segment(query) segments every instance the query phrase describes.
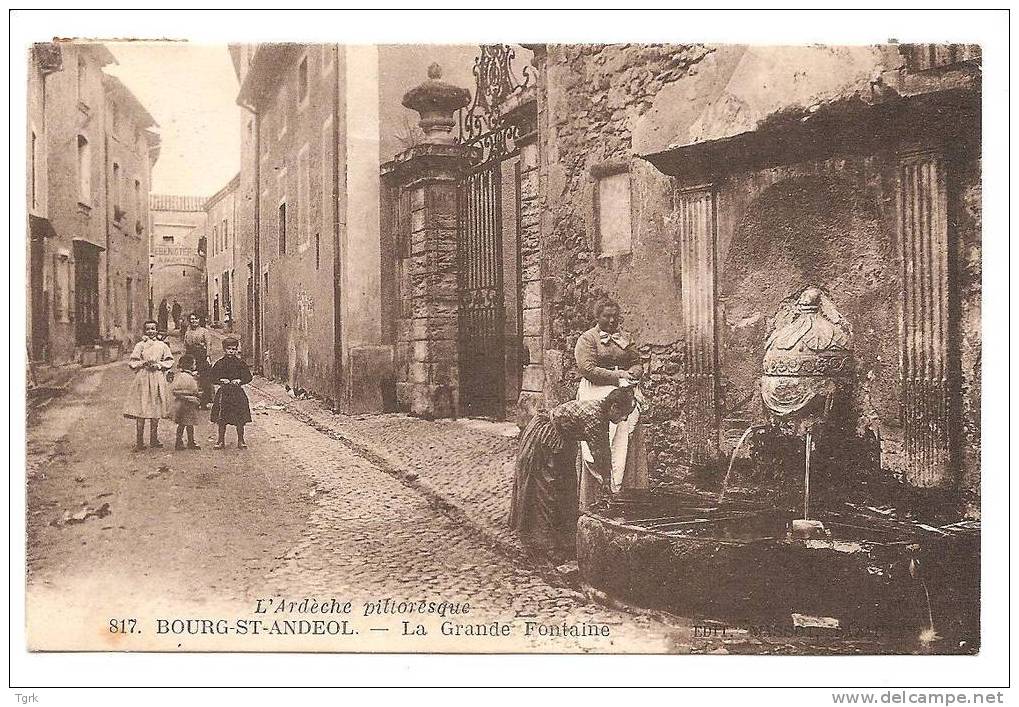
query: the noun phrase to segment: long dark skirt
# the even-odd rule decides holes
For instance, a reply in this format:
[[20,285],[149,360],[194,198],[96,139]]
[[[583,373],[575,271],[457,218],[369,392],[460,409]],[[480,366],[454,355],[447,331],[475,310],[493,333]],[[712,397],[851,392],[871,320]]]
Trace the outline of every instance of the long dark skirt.
[[515,470],[514,490],[510,514],[510,525],[528,545],[571,557],[575,555],[575,539],[577,516],[577,481],[575,463],[577,444],[563,444],[549,421],[546,413],[538,412],[522,433]]
[[195,359],[202,405],[206,405],[212,402],[214,395],[213,384],[209,375],[211,368],[208,358],[208,353],[204,347],[191,346],[193,347],[186,347],[186,353],[192,355]]
[[252,422],[248,398],[240,385],[221,385],[216,392],[210,415],[210,421],[217,424],[234,425],[242,425]]

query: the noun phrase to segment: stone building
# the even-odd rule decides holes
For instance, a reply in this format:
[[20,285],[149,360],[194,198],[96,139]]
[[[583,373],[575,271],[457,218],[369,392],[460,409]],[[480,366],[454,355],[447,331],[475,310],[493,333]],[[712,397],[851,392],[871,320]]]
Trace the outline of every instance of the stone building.
[[151,168],[157,158],[159,141],[153,118],[121,82],[101,70],[115,59],[101,44],[63,42],[47,46],[49,69],[59,65],[42,79],[45,98],[46,208],[49,226],[44,237],[34,240],[30,255],[32,298],[32,358],[55,363],[95,359],[94,350],[107,340],[129,341],[144,318],[148,278],[147,247],[148,202]]
[[156,122],[142,104],[118,78],[103,74],[103,80],[106,96],[105,125],[106,176],[108,233],[106,267],[108,326],[105,330],[107,338],[122,326],[127,338],[137,338],[143,321],[147,318],[149,283],[149,232],[150,226],[149,197],[153,162],[147,132]]
[[58,47],[51,44],[38,44],[30,48],[28,66],[28,113],[26,143],[26,210],[28,214],[28,258],[26,315],[29,360],[43,360],[47,354],[49,320],[51,309],[45,275],[47,269],[46,240],[56,235],[48,218],[48,151],[45,84],[47,76],[62,69],[62,56]]
[[393,255],[383,279],[383,323],[393,327],[396,388],[400,407],[424,416],[480,415],[525,419],[538,407],[574,397],[578,379],[572,353],[578,335],[594,323],[593,304],[606,296],[621,302],[626,327],[638,336],[645,365],[652,476],[690,480],[719,467],[743,432],[762,417],[759,383],[765,342],[781,309],[790,307],[808,286],[821,289],[856,332],[847,414],[887,475],[934,494],[944,492],[974,513],[979,489],[980,291],[980,48],[960,45],[783,48],[691,45],[531,45],[532,66],[514,65],[511,47],[481,47],[469,97],[435,73],[403,98],[420,116],[427,138],[383,166],[382,248]]
[[206,266],[207,246],[204,230],[206,220],[205,197],[161,194],[151,194],[150,199],[151,224],[150,235],[150,288],[148,309],[149,317],[156,317],[161,303],[165,301],[171,309],[174,301],[179,303],[185,316],[193,312],[205,316],[207,311],[206,294]]
[[[242,281],[233,283],[236,288],[239,284],[238,294],[233,303],[232,314],[234,333],[240,338],[241,354],[252,363],[254,370],[264,373],[262,366],[263,361],[260,331],[256,324],[259,296],[256,262],[257,222],[255,210],[258,172],[255,168],[257,153],[257,143],[255,131],[255,116],[249,111],[242,109],[239,113],[239,129],[241,138],[240,161],[241,168],[234,198],[236,203],[233,233],[234,245],[233,249],[234,271]],[[229,50],[239,84],[243,84],[250,68],[254,47],[250,45],[230,45]]]
[[550,46],[541,58],[544,110],[540,120],[543,296],[546,352],[545,394],[556,401],[573,395],[572,349],[577,334],[591,324],[590,304],[605,294],[621,302],[627,326],[638,334],[648,370],[653,473],[678,476],[730,453],[735,438],[758,414],[761,353],[777,311],[810,284],[827,292],[856,331],[853,411],[860,433],[879,442],[881,467],[916,488],[963,490],[963,503],[976,503],[979,484],[980,295],[980,50],[964,45],[851,47],[627,46]]
[[238,288],[235,279],[236,266],[237,194],[240,179],[238,175],[204,203],[206,220],[202,229],[207,246],[207,273],[208,287],[206,304],[210,325],[233,332],[237,319],[235,304]]
[[[239,191],[244,213],[239,219],[256,236],[238,257],[252,275],[251,339],[261,357],[255,363],[265,374],[332,400],[340,408],[350,411],[382,410],[386,380],[391,381],[392,350],[383,327],[382,256],[380,241],[380,164],[420,138],[413,112],[392,109],[404,92],[420,80],[410,69],[420,66],[429,48],[411,47],[263,44],[230,47],[241,86],[237,102],[247,111],[242,121],[242,162]],[[469,76],[472,48],[438,47],[436,51]]]

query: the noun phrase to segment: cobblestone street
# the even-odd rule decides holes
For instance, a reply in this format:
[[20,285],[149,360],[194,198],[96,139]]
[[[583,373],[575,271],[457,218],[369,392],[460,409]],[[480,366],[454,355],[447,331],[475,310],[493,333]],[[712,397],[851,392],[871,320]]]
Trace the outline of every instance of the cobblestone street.
[[[354,602],[351,617],[276,614],[262,619],[349,618],[354,636],[310,636],[281,638],[274,647],[313,650],[579,651],[690,651],[690,627],[683,622],[605,608],[544,569],[532,566],[498,530],[501,499],[486,500],[481,467],[506,464],[515,443],[501,427],[478,431],[473,444],[490,449],[483,458],[467,446],[462,424],[446,431],[461,441],[445,451],[426,447],[412,460],[413,437],[404,430],[402,447],[394,442],[403,427],[419,422],[393,416],[382,421],[391,428],[393,446],[384,454],[367,444],[358,420],[336,416],[329,428],[311,414],[313,401],[292,401],[291,412],[278,408],[274,386],[259,379],[251,390],[254,417],[247,450],[212,450],[210,425],[198,430],[202,451],[172,452],[173,427],[165,421],[161,430],[164,449],[132,453],[133,426],[120,416],[120,396],[129,379],[126,364],[83,370],[66,395],[35,411],[29,448],[29,620],[37,648],[59,642],[66,647],[106,631],[113,647],[255,650],[266,647],[250,636],[156,634],[155,618],[252,619],[257,598],[335,598]],[[384,600],[469,602],[470,614],[445,617],[460,624],[511,624],[511,637],[443,636],[441,616],[413,614],[363,617],[363,602]],[[444,473],[462,474],[466,511],[442,501],[435,488],[444,477],[426,472],[443,464],[443,455],[453,458]],[[528,620],[549,626],[598,624],[609,627],[609,637],[548,637],[536,626],[526,635]],[[141,636],[108,635],[109,618],[138,617]],[[424,625],[427,636],[403,636],[403,621]],[[479,513],[495,513],[487,531],[468,518]]]

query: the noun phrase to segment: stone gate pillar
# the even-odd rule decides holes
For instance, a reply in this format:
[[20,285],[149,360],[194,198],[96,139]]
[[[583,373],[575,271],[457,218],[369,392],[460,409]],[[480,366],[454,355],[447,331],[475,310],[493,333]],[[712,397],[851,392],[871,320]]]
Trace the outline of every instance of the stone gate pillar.
[[393,274],[396,323],[394,337],[397,406],[402,410],[425,418],[456,417],[458,408],[458,282],[457,249],[458,187],[466,162],[462,148],[454,143],[455,111],[468,103],[468,91],[441,81],[441,69],[435,63],[428,68],[428,80],[406,93],[402,104],[418,112],[424,139],[382,166],[382,177],[393,197],[390,206],[393,216],[389,220],[393,233]]

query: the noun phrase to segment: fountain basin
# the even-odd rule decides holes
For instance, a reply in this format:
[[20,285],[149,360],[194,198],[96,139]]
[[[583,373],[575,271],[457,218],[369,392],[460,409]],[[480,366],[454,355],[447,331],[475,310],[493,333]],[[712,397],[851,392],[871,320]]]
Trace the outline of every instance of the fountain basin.
[[[792,613],[837,618],[842,628],[916,635],[929,624],[926,594],[930,595],[935,628],[954,648],[961,642],[972,651],[979,642],[979,541],[967,543],[967,538],[920,536],[905,524],[867,524],[839,514],[819,518],[832,536],[824,538],[792,539],[787,532],[790,514],[773,510],[753,509],[695,508],[665,516],[637,517],[607,513],[581,516],[577,534],[578,564],[583,578],[590,586],[627,603],[693,618],[719,620],[734,626],[790,626]],[[918,578],[925,577],[926,593]]]

